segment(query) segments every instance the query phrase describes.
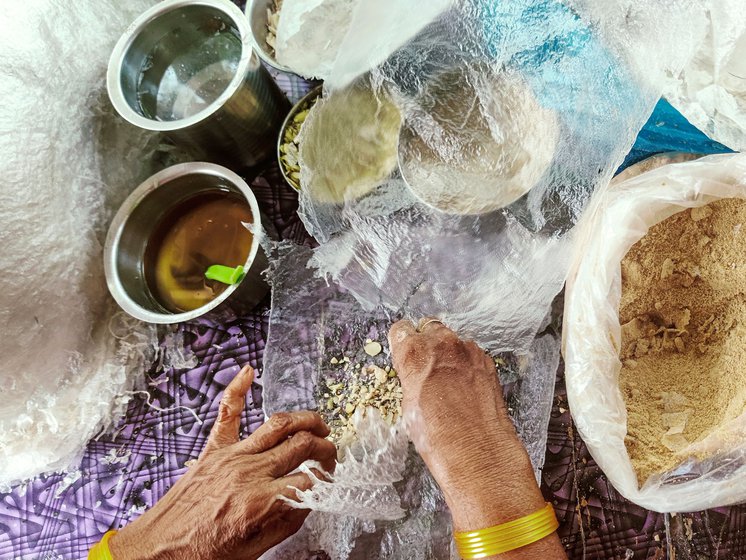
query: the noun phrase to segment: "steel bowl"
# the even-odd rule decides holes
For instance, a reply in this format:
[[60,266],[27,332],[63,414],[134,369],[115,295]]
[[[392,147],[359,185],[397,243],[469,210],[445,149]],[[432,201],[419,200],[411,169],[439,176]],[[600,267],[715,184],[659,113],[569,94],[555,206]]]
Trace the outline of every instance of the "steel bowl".
[[253,42],[253,48],[261,59],[269,65],[278,70],[289,73],[296,74],[293,70],[277,62],[273,51],[267,43],[266,38],[268,34],[268,15],[267,11],[273,6],[274,0],[248,0],[246,5],[245,12],[248,18],[251,31],[251,38]]
[[[164,324],[179,323],[191,320],[210,312],[229,310],[239,314],[250,310],[258,304],[268,292],[269,286],[261,275],[269,264],[261,243],[265,227],[254,195],[247,184],[234,172],[215,164],[199,162],[174,165],[152,176],[136,188],[119,209],[108,231],[104,249],[105,274],[109,291],[122,309],[133,317],[149,323]],[[174,208],[195,195],[218,191],[234,193],[244,198],[249,205],[254,219],[255,233],[249,254],[244,265],[246,276],[238,283],[230,286],[211,302],[193,311],[178,313],[167,310],[153,294],[146,279],[145,256],[147,244],[165,216]]]
[[125,120],[143,129],[164,133],[175,143],[190,151],[194,157],[237,167],[253,166],[272,156],[275,135],[289,107],[288,101],[252,49],[251,31],[245,16],[238,7],[227,0],[164,0],[146,11],[129,26],[114,48],[108,65],[107,88],[113,106]]
[[295,182],[288,174],[281,160],[282,152],[279,150],[283,143],[283,138],[287,128],[297,114],[306,108],[309,102],[321,96],[323,89],[323,85],[318,85],[301,98],[292,108],[286,117],[282,124],[277,141],[277,160],[282,175],[287,184],[296,190],[300,190],[300,184]]
[[695,160],[705,156],[705,154],[698,153],[678,152],[663,152],[648,157],[626,168],[612,179],[611,185],[614,185],[666,165],[686,162]]

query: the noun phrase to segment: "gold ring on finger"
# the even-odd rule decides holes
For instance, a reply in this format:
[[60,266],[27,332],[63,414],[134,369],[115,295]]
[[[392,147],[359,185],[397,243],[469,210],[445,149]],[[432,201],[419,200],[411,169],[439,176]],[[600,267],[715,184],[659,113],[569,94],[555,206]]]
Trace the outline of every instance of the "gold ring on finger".
[[419,332],[423,332],[426,327],[430,324],[433,323],[437,323],[443,326],[443,327],[447,327],[446,326],[441,320],[435,319],[428,319],[418,327],[417,331]]

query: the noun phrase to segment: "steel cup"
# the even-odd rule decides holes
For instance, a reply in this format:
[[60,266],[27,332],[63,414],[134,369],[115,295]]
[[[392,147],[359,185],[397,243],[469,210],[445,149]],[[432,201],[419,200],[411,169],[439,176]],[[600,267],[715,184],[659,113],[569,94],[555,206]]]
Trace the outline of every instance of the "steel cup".
[[189,312],[175,313],[165,308],[152,293],[147,281],[145,256],[147,246],[163,217],[188,199],[206,192],[230,192],[243,197],[249,205],[257,233],[270,225],[263,222],[256,199],[249,187],[238,175],[223,167],[209,163],[195,162],[172,166],[152,176],[134,190],[119,209],[109,229],[104,247],[105,273],[109,291],[123,310],[135,318],[151,323],[161,324],[178,323],[194,319],[209,312],[220,312],[228,310],[235,314],[243,314],[257,305],[270,289],[261,275],[268,265],[259,234],[255,234],[244,268],[246,275],[242,281],[229,287],[208,304]]
[[161,132],[198,158],[236,167],[253,166],[273,155],[276,135],[289,108],[289,103],[252,49],[252,33],[245,15],[228,0],[165,0],[148,10],[132,23],[116,45],[110,59],[107,77],[107,89],[113,106],[125,120],[144,129]]
[[253,47],[260,58],[265,62],[276,69],[289,73],[294,73],[291,69],[277,62],[274,51],[267,43],[268,27],[268,10],[272,9],[275,0],[248,0],[245,11],[248,18],[252,33],[253,41]]

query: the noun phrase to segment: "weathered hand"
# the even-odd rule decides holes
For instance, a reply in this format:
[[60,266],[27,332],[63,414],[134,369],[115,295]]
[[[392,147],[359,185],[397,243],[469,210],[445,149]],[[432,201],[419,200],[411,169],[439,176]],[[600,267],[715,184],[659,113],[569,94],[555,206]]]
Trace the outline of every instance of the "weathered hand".
[[295,509],[280,499],[280,495],[293,499],[296,492],[290,488],[309,489],[312,483],[306,474],[293,472],[305,461],[317,460],[328,473],[335,468],[336,446],[324,439],[330,432],[319,415],[313,412],[277,414],[245,440],[239,441],[240,416],[245,406],[245,398],[253,380],[253,370],[247,365],[227,387],[220,405],[218,420],[212,430],[207,444],[198,461],[151,510],[116,534],[109,542],[113,556],[118,560],[163,560],[254,559],[298,530],[308,514],[308,510]]
[[[456,334],[438,321],[424,319],[419,330],[410,321],[400,321],[390,329],[389,340],[394,366],[399,375],[403,390],[403,415],[408,419],[410,436],[445,496],[458,530],[469,530],[516,518],[539,509],[544,503],[535,481],[531,464],[508,415],[494,361],[474,342],[461,340]],[[513,504],[510,492],[516,492],[519,499]],[[483,496],[493,503],[485,505]]]

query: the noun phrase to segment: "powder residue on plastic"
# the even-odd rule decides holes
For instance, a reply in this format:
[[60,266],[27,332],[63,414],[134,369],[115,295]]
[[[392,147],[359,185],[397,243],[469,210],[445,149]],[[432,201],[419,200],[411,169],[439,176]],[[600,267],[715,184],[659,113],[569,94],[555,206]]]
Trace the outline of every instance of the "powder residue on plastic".
[[342,203],[347,199],[356,199],[365,195],[389,178],[397,166],[397,147],[402,117],[396,103],[386,91],[375,91],[367,84],[356,84],[346,89],[331,93],[318,101],[309,112],[298,137],[301,185],[314,200],[324,203]]
[[746,201],[726,199],[676,214],[653,227],[629,252],[622,262],[622,295],[620,307],[622,334],[620,385],[627,405],[628,423],[627,447],[641,485],[650,474],[672,469],[687,456],[686,446],[702,439],[719,426],[740,416],[746,408],[746,287],[743,280],[746,263],[742,227],[746,222]]

